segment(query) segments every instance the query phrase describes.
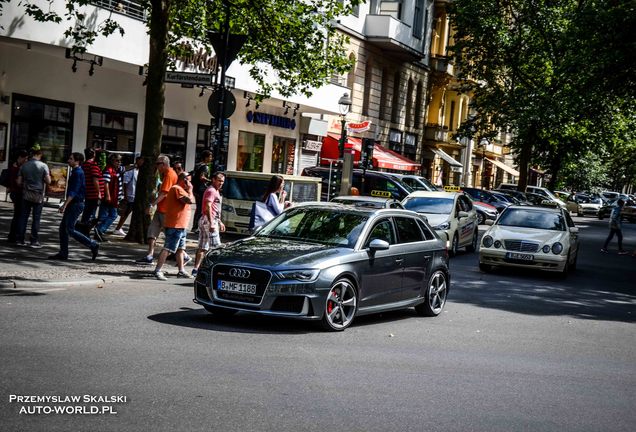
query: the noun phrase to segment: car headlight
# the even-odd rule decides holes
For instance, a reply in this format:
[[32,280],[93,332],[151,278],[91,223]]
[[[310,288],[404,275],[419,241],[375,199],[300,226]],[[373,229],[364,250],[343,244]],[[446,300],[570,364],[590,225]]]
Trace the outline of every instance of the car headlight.
[[436,230],[446,230],[450,228],[450,222],[445,222],[433,228]]
[[483,237],[482,243],[484,247],[491,247],[493,244],[493,238],[490,236],[487,235]]
[[302,282],[309,282],[314,281],[318,276],[321,270],[313,269],[308,269],[304,270],[292,270],[275,272],[279,279],[284,280],[294,280]]
[[230,205],[224,204],[222,204],[222,211],[232,213],[236,212],[235,211],[234,207]]
[[559,242],[557,242],[553,244],[551,249],[553,254],[557,255],[561,253],[563,250],[563,245]]
[[545,253],[549,253],[551,249],[549,245],[544,245],[542,249],[543,252]]
[[501,248],[502,246],[502,245],[501,241],[497,240],[494,243],[494,247],[497,248]]

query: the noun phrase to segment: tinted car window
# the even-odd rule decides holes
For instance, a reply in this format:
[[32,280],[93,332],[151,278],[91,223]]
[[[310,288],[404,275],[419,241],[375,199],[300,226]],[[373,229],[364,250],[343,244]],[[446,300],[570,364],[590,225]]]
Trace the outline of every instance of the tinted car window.
[[223,196],[229,199],[255,201],[261,198],[267,189],[269,180],[250,179],[244,178],[227,177],[223,186]]
[[471,210],[472,210],[473,206],[469,199],[467,197],[463,196],[459,196],[458,199],[462,210],[467,212]]
[[365,247],[369,247],[368,246],[372,240],[378,239],[386,241],[390,244],[396,244],[395,233],[390,219],[383,219],[382,221],[376,222],[372,229],[366,242],[365,243]]
[[404,207],[407,209],[422,213],[439,214],[451,214],[453,207],[453,198],[425,197],[412,197],[404,202]]
[[568,227],[573,227],[575,226],[574,222],[569,214],[569,212],[564,212],[564,214],[566,221]]
[[435,238],[435,237],[431,231],[425,224],[425,223],[419,220],[417,220],[417,222],[426,240],[431,240]]
[[398,234],[399,243],[409,243],[423,241],[424,239],[422,233],[419,228],[416,221],[412,218],[400,217],[395,217],[395,221]]

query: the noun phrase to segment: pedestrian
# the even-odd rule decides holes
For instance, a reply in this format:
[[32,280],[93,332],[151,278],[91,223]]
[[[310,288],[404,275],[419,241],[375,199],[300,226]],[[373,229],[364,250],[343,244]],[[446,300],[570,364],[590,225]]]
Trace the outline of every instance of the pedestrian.
[[144,160],[143,156],[138,156],[135,161],[135,164],[133,168],[125,172],[123,176],[123,181],[124,199],[122,202],[123,206],[119,221],[115,229],[114,234],[124,236],[127,234],[123,231],[123,226],[133,209],[135,200],[136,186],[139,170],[143,166]]
[[22,208],[22,188],[18,185],[17,180],[20,167],[28,160],[28,152],[23,149],[18,151],[16,160],[9,167],[9,196],[13,204],[13,215],[8,236],[8,241],[11,243],[15,243],[17,238],[17,234],[21,216]]
[[623,238],[622,233],[621,213],[625,202],[623,199],[618,199],[612,208],[609,221],[609,228],[610,230],[607,238],[600,252],[607,253],[607,249],[608,245],[615,235],[617,236],[619,249],[618,254],[623,255],[628,254],[628,251],[623,250],[622,243]]
[[252,209],[249,226],[249,230],[253,230],[261,226],[281,213],[284,209],[286,205],[285,201],[286,193],[284,189],[284,180],[282,176],[278,175],[271,176],[271,178],[267,188],[261,199],[255,202]]
[[178,178],[175,172],[170,166],[170,160],[168,156],[164,155],[158,155],[155,165],[157,170],[161,178],[161,182],[157,196],[150,205],[146,212],[150,214],[150,209],[156,206],[156,210],[153,216],[147,231],[148,245],[148,251],[146,256],[135,261],[139,264],[152,264],[154,255],[154,251],[156,240],[158,236],[164,228],[164,222],[167,205],[165,201],[169,191],[177,182]]
[[221,189],[225,180],[225,175],[221,172],[215,172],[212,176],[212,184],[206,190],[202,198],[202,213],[198,222],[199,233],[198,244],[198,249],[196,253],[194,267],[191,275],[196,276],[204,255],[211,247],[217,247],[221,245],[220,233],[225,231],[225,226],[221,220],[222,199],[221,194]]
[[48,166],[42,160],[42,151],[39,145],[36,145],[31,149],[32,155],[31,159],[20,166],[16,183],[22,190],[22,198],[21,215],[16,236],[16,243],[20,246],[26,246],[25,240],[26,228],[30,214],[32,213],[32,220],[30,242],[31,248],[40,248],[42,247],[39,241],[39,232],[40,222],[44,199],[46,185],[51,184],[51,178]]
[[123,200],[123,176],[121,164],[122,160],[120,155],[116,153],[112,153],[108,159],[108,164],[103,172],[104,190],[104,194],[99,209],[99,221],[96,228],[100,236],[103,236],[112,224],[117,219],[120,200]]
[[195,167],[192,177],[193,192],[196,200],[196,207],[194,215],[192,231],[196,232],[198,228],[198,222],[201,216],[203,195],[208,187],[210,182],[210,165],[212,161],[212,152],[209,150],[204,150],[201,154],[201,160]]
[[59,228],[60,247],[58,253],[47,258],[51,260],[67,260],[68,256],[69,236],[73,238],[91,251],[92,260],[95,260],[98,255],[99,249],[99,244],[75,229],[76,222],[84,210],[84,204],[86,193],[86,186],[84,173],[80,165],[84,160],[82,153],[76,152],[69,157],[68,162],[71,172],[67,187],[67,197],[63,205],[58,209],[63,215]]
[[175,172],[177,175],[178,176],[183,172],[185,171],[181,162],[178,161],[173,164],[173,168]]
[[189,174],[185,172],[179,176],[177,184],[172,186],[163,201],[166,205],[166,209],[164,218],[165,238],[164,246],[158,258],[156,267],[153,273],[156,279],[164,281],[168,279],[161,270],[169,254],[175,253],[178,269],[177,277],[192,279],[191,275],[185,272],[184,256],[186,243],[187,229],[190,220],[191,212],[191,204],[194,203],[194,198]]
[[81,218],[81,223],[86,226],[90,224],[95,218],[96,210],[99,208],[100,202],[103,196],[104,184],[102,171],[95,160],[96,153],[93,148],[85,148],[84,153],[85,158],[82,165],[82,169],[84,173],[85,179],[86,194],[83,212]]

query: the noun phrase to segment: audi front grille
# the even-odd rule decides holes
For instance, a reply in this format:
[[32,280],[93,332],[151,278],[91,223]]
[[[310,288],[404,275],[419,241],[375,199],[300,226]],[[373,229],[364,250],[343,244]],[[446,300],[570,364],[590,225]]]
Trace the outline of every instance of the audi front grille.
[[[211,289],[216,299],[226,301],[256,305],[261,303],[264,294],[271,279],[272,275],[269,271],[261,269],[236,265],[218,264],[214,266]],[[254,292],[250,292],[253,288]]]

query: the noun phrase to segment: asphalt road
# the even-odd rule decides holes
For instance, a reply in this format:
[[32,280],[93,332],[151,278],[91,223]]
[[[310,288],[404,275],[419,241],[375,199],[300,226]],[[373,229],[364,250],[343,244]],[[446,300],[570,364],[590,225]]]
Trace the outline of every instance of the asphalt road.
[[[343,333],[326,333],[307,323],[241,314],[226,320],[215,319],[193,303],[191,286],[143,280],[100,288],[77,287],[0,292],[0,430],[5,431],[66,431],[70,430],[115,431],[313,431],[336,430],[371,431],[632,431],[636,422],[636,258],[598,253],[608,223],[580,218],[582,248],[578,271],[565,280],[533,272],[507,271],[485,274],[478,272],[476,254],[462,254],[452,260],[452,290],[444,313],[438,318],[418,318],[412,310],[360,318]],[[107,406],[118,414],[26,414],[36,406],[73,406],[78,404],[17,402],[11,395],[124,396],[125,402],[92,402],[80,405]],[[627,247],[636,248],[636,224],[625,224]]]

